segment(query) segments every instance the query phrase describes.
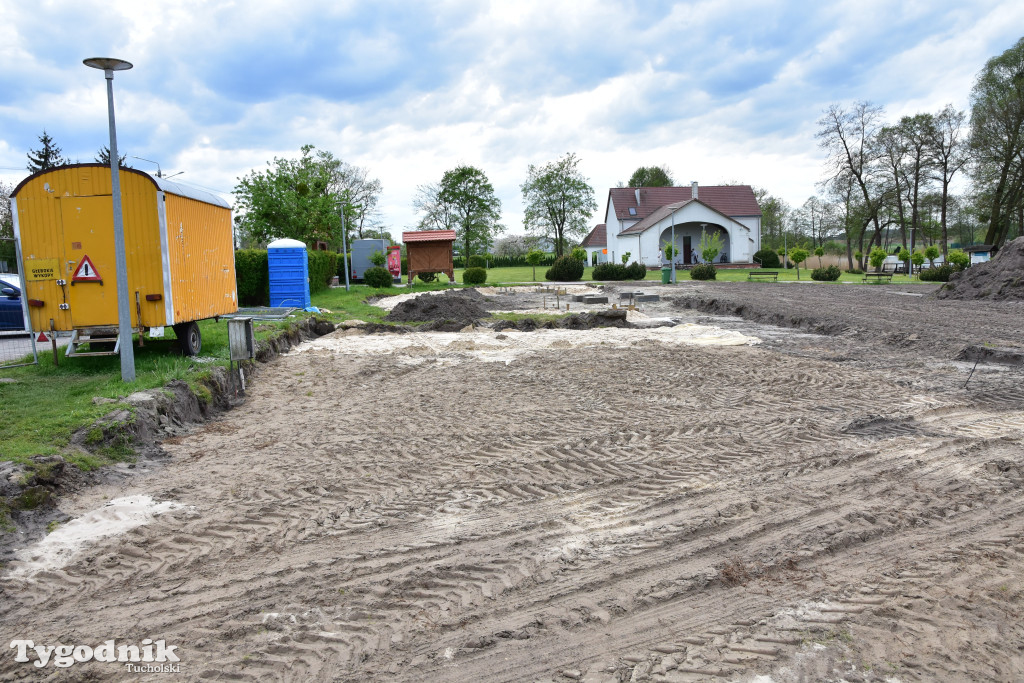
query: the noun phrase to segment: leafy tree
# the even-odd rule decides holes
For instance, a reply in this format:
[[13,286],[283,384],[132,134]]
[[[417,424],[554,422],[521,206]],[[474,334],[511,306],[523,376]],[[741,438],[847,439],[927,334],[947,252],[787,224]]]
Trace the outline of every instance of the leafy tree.
[[8,238],[13,239],[13,218],[10,203],[8,200],[14,189],[13,185],[0,180],[0,238]]
[[868,259],[870,264],[876,271],[880,269],[886,258],[887,254],[883,248],[876,246],[869,252]]
[[916,250],[910,255],[910,259],[913,265],[919,270],[923,264],[926,258],[924,252],[923,254],[920,250]]
[[971,121],[970,146],[975,159],[973,178],[977,188],[984,189],[989,218],[989,227],[984,241],[998,249],[1005,243],[1014,214],[1024,208],[1024,38],[1020,38],[1016,44],[1000,55],[989,60],[979,75],[971,94]]
[[495,241],[493,250],[494,256],[515,258],[524,256],[529,250],[535,246],[536,239],[525,235],[516,234],[503,237]]
[[814,249],[814,255],[818,257],[819,261],[819,267],[822,267],[821,257],[825,254],[825,250],[823,246],[819,246]]
[[940,254],[939,248],[934,245],[930,245],[924,249],[923,255],[929,262],[930,267],[935,268],[935,260]]
[[675,185],[670,171],[666,165],[661,166],[639,167],[634,172],[627,183],[627,187],[669,187]]
[[902,247],[899,251],[897,255],[898,260],[902,262],[906,268],[908,273],[910,272],[911,254],[909,250],[905,247]]
[[[304,145],[299,159],[275,158],[264,172],[252,171],[248,176],[241,178],[235,188],[236,208],[240,217],[237,221],[240,232],[252,243],[265,243],[276,238],[293,238],[309,244],[315,241],[326,241],[333,249],[341,246],[341,219],[339,213],[339,201],[349,199],[348,193],[339,186],[337,177],[342,162],[327,151],[316,151],[313,145]],[[351,233],[355,207],[349,202],[345,207],[346,234]]]
[[699,246],[699,252],[705,263],[713,263],[715,259],[721,251],[722,246],[721,231],[717,229],[710,231],[702,230]]
[[[98,152],[96,157],[94,157],[96,162],[109,166],[110,164],[110,155],[109,146],[103,146]],[[118,155],[118,163],[120,168],[131,168],[131,166],[126,163],[126,155]]]
[[570,253],[570,257],[581,262],[585,262],[587,257],[587,253],[585,249],[581,247],[574,247]]
[[809,253],[806,249],[799,247],[792,249],[789,253],[789,258],[796,267],[798,281],[800,278],[800,264],[808,258]]
[[760,188],[753,188],[754,194],[762,212],[762,218],[761,222],[763,235],[767,238],[765,246],[775,248],[782,242],[786,224],[791,211],[789,204],[785,200],[770,195],[766,189]]
[[42,135],[38,137],[39,142],[43,145],[39,150],[30,150],[27,155],[28,161],[27,169],[30,173],[34,173],[56,167],[70,164],[69,159],[63,157],[61,148],[56,145],[52,137],[48,135],[44,129]]
[[432,229],[455,230],[457,241],[461,242],[465,258],[489,249],[496,235],[504,231],[504,227],[500,223],[501,204],[484,171],[472,166],[461,165],[444,173],[440,183],[420,186],[414,208],[423,215],[417,227],[422,230]]
[[598,209],[593,189],[578,168],[579,160],[574,153],[567,153],[564,157],[539,167],[530,164],[527,179],[521,187],[525,205],[524,216],[524,226],[535,233],[551,237],[555,247],[556,256],[562,256],[567,238],[573,236],[582,239],[589,231],[589,217]]
[[0,181],[0,262],[7,261],[10,267],[16,260],[16,254],[13,229],[13,217],[11,211],[10,202],[6,200],[14,190],[13,185]]
[[947,257],[948,262],[955,266],[958,270],[962,270],[970,266],[970,256],[964,251],[957,249],[953,249],[948,252]]
[[626,265],[632,253],[627,251],[621,255],[621,260],[623,265]]
[[662,246],[662,250],[665,258],[667,261],[671,262],[678,252],[673,242],[665,241]]
[[536,274],[536,266],[540,264],[545,255],[544,252],[537,248],[532,248],[526,255],[527,262],[532,266],[533,272],[533,281],[537,281]]

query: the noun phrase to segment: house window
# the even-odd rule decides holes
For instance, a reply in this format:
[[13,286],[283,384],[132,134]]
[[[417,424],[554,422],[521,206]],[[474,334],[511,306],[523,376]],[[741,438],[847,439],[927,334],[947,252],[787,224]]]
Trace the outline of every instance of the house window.
[[629,213],[631,216],[635,216],[636,214],[636,208],[634,207],[629,207],[628,209]]

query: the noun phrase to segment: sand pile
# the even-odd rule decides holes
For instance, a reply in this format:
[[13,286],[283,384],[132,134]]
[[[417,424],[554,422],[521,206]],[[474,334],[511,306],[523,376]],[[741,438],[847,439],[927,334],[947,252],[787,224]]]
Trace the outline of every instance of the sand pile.
[[973,266],[952,276],[949,281],[937,294],[938,298],[967,300],[976,299],[1009,300],[1024,300],[1024,237],[1020,237],[1005,245],[991,261]]
[[400,302],[391,311],[385,319],[392,322],[423,322],[432,321],[454,325],[464,326],[476,320],[491,316],[483,306],[484,298],[480,293],[472,289],[461,289],[448,291],[434,296],[420,296]]

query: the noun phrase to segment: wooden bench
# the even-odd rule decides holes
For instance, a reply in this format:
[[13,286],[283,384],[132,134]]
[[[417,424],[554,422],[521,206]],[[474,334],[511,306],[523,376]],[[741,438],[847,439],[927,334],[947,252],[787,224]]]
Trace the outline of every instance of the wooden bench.
[[872,273],[868,273],[864,273],[862,282],[867,282],[872,281],[877,282],[881,282],[884,277],[886,282],[892,283],[891,282],[894,272],[876,272]]
[[752,270],[748,272],[748,281],[751,281],[755,279],[765,279],[769,278],[776,282],[778,278],[778,271],[770,270]]

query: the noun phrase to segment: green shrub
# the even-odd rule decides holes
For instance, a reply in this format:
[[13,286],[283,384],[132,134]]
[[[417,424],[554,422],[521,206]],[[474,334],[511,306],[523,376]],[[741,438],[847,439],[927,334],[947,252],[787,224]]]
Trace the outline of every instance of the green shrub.
[[581,247],[575,247],[570,253],[570,257],[585,263],[587,258],[587,253],[585,249]]
[[369,261],[375,266],[380,267],[384,267],[387,261],[387,256],[383,252],[379,250],[375,250],[369,257]]
[[952,274],[958,270],[955,265],[947,263],[938,267],[934,267],[922,270],[919,274],[919,279],[924,281],[947,282]]
[[584,271],[584,263],[569,256],[563,256],[556,259],[554,263],[546,272],[545,277],[548,281],[558,281],[562,282],[577,281],[581,279]]
[[694,280],[712,280],[716,279],[716,268],[710,263],[702,263],[693,266],[690,270],[690,277]]
[[249,249],[244,249],[235,251],[236,285],[239,305],[246,306],[265,306],[269,304],[269,279],[268,254],[267,250]]
[[781,264],[778,253],[770,249],[761,249],[754,254],[754,261],[760,263],[760,268],[780,268]]
[[813,269],[811,275],[811,280],[822,281],[835,281],[840,278],[841,272],[837,265],[831,265],[826,267],[821,267]]
[[434,272],[422,272],[417,275],[418,279],[425,283],[431,283],[437,280],[438,274]]
[[615,281],[628,279],[627,267],[623,265],[609,262],[597,265],[592,272],[592,279],[596,281]]
[[469,267],[463,273],[463,283],[469,285],[479,285],[485,283],[487,279],[487,270],[481,267]]
[[467,268],[486,268],[486,261],[484,257],[480,255],[472,255],[468,257],[467,264]]
[[887,256],[886,251],[880,247],[876,246],[871,251],[868,256],[869,262],[873,268],[878,269],[882,266]]
[[951,264],[959,270],[962,270],[970,266],[970,255],[963,251],[958,249],[953,249],[948,252],[947,257],[947,262]]
[[374,288],[390,288],[393,284],[393,279],[391,273],[385,268],[375,266],[364,271],[363,278],[365,284]]
[[642,280],[646,278],[647,272],[647,268],[642,264],[635,261],[627,267],[627,279],[636,280]]
[[337,272],[337,263],[339,255],[333,252],[315,250],[307,252],[309,281],[311,294],[328,289],[331,279]]
[[864,271],[860,269],[855,267],[856,268],[852,268],[847,271],[849,274],[858,275],[862,275]]

